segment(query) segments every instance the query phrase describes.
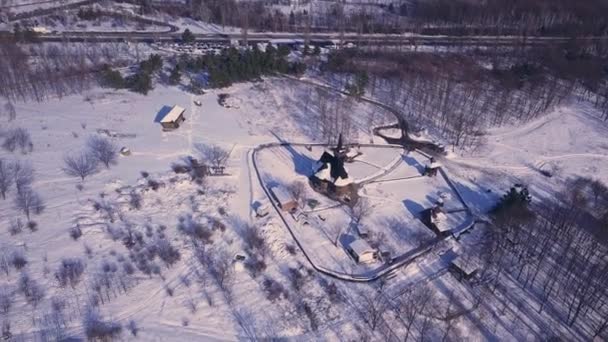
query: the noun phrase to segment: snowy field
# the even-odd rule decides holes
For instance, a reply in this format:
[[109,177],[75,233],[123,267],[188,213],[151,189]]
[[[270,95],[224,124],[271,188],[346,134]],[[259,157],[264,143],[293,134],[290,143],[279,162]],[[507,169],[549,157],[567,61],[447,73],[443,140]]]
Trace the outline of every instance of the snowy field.
[[[0,274],[0,291],[16,292],[9,316],[0,312],[0,321],[10,320],[13,336],[19,340],[83,336],[82,318],[87,302],[96,297],[102,315],[122,323],[137,322],[140,340],[227,340],[280,337],[304,340],[360,340],[366,336],[381,341],[380,335],[369,334],[358,313],[365,307],[356,295],[371,285],[336,282],[343,299],[336,302],[328,283],[335,282],[314,272],[275,213],[262,220],[253,217],[252,203],[267,200],[250,166],[251,149],[266,142],[326,142],[320,134],[318,109],[313,104],[315,90],[286,79],[269,79],[259,83],[246,83],[196,97],[176,87],[159,86],[147,96],[95,89],[82,96],[74,96],[37,103],[15,103],[17,118],[10,122],[3,119],[1,132],[21,126],[32,134],[33,152],[25,154],[0,150],[0,158],[30,163],[36,173],[32,188],[39,193],[47,206],[40,215],[31,216],[37,224],[36,231],[25,230],[12,236],[7,229],[15,219],[26,219],[14,206],[14,188],[0,202],[0,257],[23,253],[28,261],[23,268],[44,290],[45,296],[34,308],[17,290],[21,272],[11,268],[9,275]],[[523,127],[494,129],[485,138],[485,145],[473,155],[451,157],[443,161],[451,180],[474,212],[483,214],[514,181],[530,184],[534,197],[552,196],[567,178],[580,174],[608,181],[606,125],[596,120],[588,106],[575,102]],[[398,299],[411,284],[425,284],[442,305],[455,298],[464,311],[453,330],[457,340],[537,340],[548,336],[547,327],[539,323],[549,314],[535,315],[527,309],[510,307],[502,313],[487,305],[471,312],[473,290],[447,273],[446,250],[460,248],[456,241],[448,241],[417,261],[397,270],[387,286],[387,295]],[[416,247],[417,243],[433,236],[415,217],[418,211],[429,206],[438,194],[452,192],[442,180],[418,177],[425,158],[411,154],[403,157],[398,167],[363,187],[362,194],[375,202],[376,212],[364,223],[373,232],[383,231],[389,248],[396,253]],[[203,249],[216,258],[225,255],[231,266],[235,254],[248,255],[242,232],[249,226],[258,226],[269,246],[265,271],[254,277],[235,261],[230,297],[200,268],[199,251],[177,226],[191,219],[212,230]],[[131,156],[121,156],[117,164],[88,177],[83,182],[62,172],[64,155],[80,152],[90,136],[99,135],[98,130],[112,131],[115,145],[131,149]],[[210,177],[203,186],[171,171],[171,165],[196,152],[194,146],[199,143],[214,143],[231,151],[226,177]],[[284,149],[260,153],[260,163],[267,180],[284,184],[297,180],[306,181],[310,163],[319,157],[321,150],[296,149],[304,162],[294,163],[294,154]],[[164,240],[180,252],[180,259],[170,264],[152,255],[146,267],[138,268],[139,253],[129,250],[118,236],[129,230],[140,233],[147,249]],[[347,272],[356,264],[318,228],[312,226],[300,229],[322,262],[333,262]],[[350,142],[368,143],[371,139],[369,127],[392,123],[391,117],[368,105],[355,102],[351,111],[354,123]],[[363,159],[347,166],[357,180],[382,173],[402,151],[385,149],[380,153],[364,149]],[[80,258],[87,267],[82,280],[72,288],[59,286],[54,275],[64,258]],[[163,132],[153,118],[162,106],[176,104],[186,108],[186,123],[175,132]],[[316,213],[345,226],[350,219],[346,211],[336,208]],[[388,313],[384,319],[396,336],[404,336],[403,322]],[[268,278],[282,284],[287,295],[271,296],[267,290]],[[217,93],[228,93],[237,108],[224,108],[217,103]],[[54,302],[63,301],[62,324],[54,324]],[[462,206],[453,193],[446,197],[446,208],[459,210]],[[306,286],[292,285],[291,280],[297,270]],[[83,236],[76,240],[69,236],[71,229],[80,228]],[[555,176],[548,178],[539,173],[548,167]],[[134,196],[142,199],[139,207],[130,202]],[[111,285],[94,290],[108,278]],[[331,206],[331,202],[320,198],[321,206]],[[128,331],[122,332],[124,340],[133,338]],[[521,318],[526,315],[536,318],[534,322]],[[194,99],[203,102],[200,107],[193,105]],[[136,269],[130,275],[129,262]]]

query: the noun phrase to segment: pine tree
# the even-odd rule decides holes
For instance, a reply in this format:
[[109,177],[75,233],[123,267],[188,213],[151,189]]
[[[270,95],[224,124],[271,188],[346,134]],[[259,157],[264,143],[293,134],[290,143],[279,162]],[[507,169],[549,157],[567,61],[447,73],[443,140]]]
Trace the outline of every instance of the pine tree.
[[193,33],[188,29],[185,29],[183,33],[182,34],[182,42],[187,43],[191,43],[195,41],[195,37]]
[[175,66],[172,70],[169,78],[169,82],[174,85],[176,85],[180,83],[181,81],[181,73],[179,65],[175,65]]

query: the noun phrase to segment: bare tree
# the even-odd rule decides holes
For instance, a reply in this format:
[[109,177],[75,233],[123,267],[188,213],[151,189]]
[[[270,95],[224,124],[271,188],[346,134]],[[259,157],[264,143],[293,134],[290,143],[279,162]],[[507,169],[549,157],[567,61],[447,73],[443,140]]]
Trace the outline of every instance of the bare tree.
[[383,316],[389,308],[389,304],[386,298],[382,293],[378,293],[374,291],[366,291],[359,294],[360,302],[361,307],[359,309],[363,319],[370,327],[372,331],[376,331],[375,330],[383,319]]
[[15,200],[15,205],[17,209],[22,211],[26,216],[29,222],[32,213],[37,215],[41,213],[44,209],[44,204],[42,198],[35,192],[31,188],[27,187],[17,193]]
[[366,198],[359,198],[355,205],[351,209],[351,216],[355,225],[359,225],[363,219],[367,218],[373,211],[373,207],[370,203]]
[[98,169],[98,161],[95,156],[88,152],[82,152],[74,156],[70,155],[66,155],[64,158],[64,164],[65,164],[63,169],[66,174],[76,177],[80,177],[82,181],[88,176],[94,174]]
[[0,159],[0,195],[2,199],[6,199],[6,193],[12,184],[14,180],[12,172],[12,169],[10,165],[6,160]]
[[14,105],[10,101],[5,104],[4,108],[8,116],[8,120],[11,121],[15,119],[16,117],[16,111]]
[[25,162],[15,161],[12,165],[13,178],[17,192],[20,193],[24,189],[29,188],[34,180],[34,170],[29,162]]
[[300,207],[301,208],[302,208],[306,205],[307,193],[307,189],[306,184],[301,181],[294,181],[294,182],[290,184],[288,188],[293,198],[297,202]]
[[111,141],[104,137],[98,136],[91,136],[87,142],[87,146],[92,156],[108,168],[113,164],[117,163],[118,152],[118,148]]
[[13,302],[12,292],[8,287],[4,286],[0,288],[0,313],[5,314],[9,312]]
[[55,273],[55,277],[59,283],[60,287],[65,287],[69,284],[73,289],[79,283],[83,273],[85,269],[85,263],[80,259],[76,258],[72,259],[71,258],[67,258],[62,260],[61,264],[58,269]]
[[217,170],[221,170],[225,168],[230,152],[216,145],[212,145],[196,144],[195,149],[200,153],[202,157],[206,160]]
[[234,270],[231,262],[231,258],[229,254],[225,252],[219,252],[211,257],[207,258],[208,268],[209,273],[219,287],[223,292],[227,301],[231,303],[232,297],[232,286],[234,282]]
[[14,152],[18,147],[24,155],[33,151],[33,144],[31,140],[31,136],[27,130],[23,128],[15,128],[11,129],[4,133],[4,137],[3,148],[10,152]]
[[22,273],[19,279],[18,286],[19,284],[19,291],[23,294],[26,299],[26,301],[34,307],[35,307],[41,302],[45,295],[44,289],[36,280],[32,278],[26,273]]

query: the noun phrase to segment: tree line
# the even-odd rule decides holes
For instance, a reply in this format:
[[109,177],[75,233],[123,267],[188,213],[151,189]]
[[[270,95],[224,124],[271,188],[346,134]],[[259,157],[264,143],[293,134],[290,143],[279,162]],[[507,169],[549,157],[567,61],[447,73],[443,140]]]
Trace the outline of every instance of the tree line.
[[600,181],[587,178],[576,178],[569,181],[555,201],[530,201],[529,196],[513,189],[503,198],[502,203],[492,214],[493,222],[482,253],[486,264],[482,277],[488,280],[488,286],[492,293],[499,292],[506,296],[507,289],[500,285],[507,278],[512,280],[522,288],[531,292],[536,299],[536,309],[539,313],[549,310],[554,312],[569,326],[577,325],[592,338],[606,338],[608,331],[608,252],[608,188]]
[[339,77],[338,82],[348,85],[361,73],[368,74],[370,95],[398,109],[412,127],[428,127],[436,132],[452,145],[467,148],[474,147],[479,143],[484,130],[489,127],[515,122],[524,122],[537,118],[561,103],[570,95],[581,95],[595,103],[603,114],[604,119],[608,119],[608,83],[604,80],[608,72],[606,59],[590,48],[572,44],[553,48],[532,48],[520,51],[479,51],[439,53],[410,51],[359,49],[343,49],[332,52],[322,69],[338,75],[328,73],[327,77]]

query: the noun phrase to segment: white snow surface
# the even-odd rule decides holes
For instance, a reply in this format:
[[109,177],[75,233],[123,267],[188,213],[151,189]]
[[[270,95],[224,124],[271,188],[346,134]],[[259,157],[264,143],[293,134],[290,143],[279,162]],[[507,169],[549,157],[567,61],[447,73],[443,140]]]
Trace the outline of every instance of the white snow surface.
[[[125,324],[134,319],[140,328],[140,341],[249,340],[253,331],[260,338],[280,337],[299,340],[360,340],[361,323],[356,308],[361,305],[349,295],[369,286],[338,282],[338,287],[349,299],[337,304],[329,302],[317,278],[308,278],[309,284],[296,295],[286,275],[288,268],[300,269],[306,274],[311,267],[296,247],[295,255],[289,252],[296,244],[274,212],[264,219],[254,219],[252,202],[268,202],[252,170],[250,150],[258,144],[281,141],[303,142],[322,141],[313,111],[301,102],[307,87],[282,79],[269,79],[259,84],[242,84],[196,97],[178,88],[159,86],[146,97],[128,92],[95,89],[82,96],[74,96],[37,103],[16,103],[17,119],[9,123],[2,117],[0,133],[19,126],[29,130],[35,150],[27,155],[0,150],[0,159],[30,161],[37,175],[33,187],[47,203],[44,213],[32,217],[38,223],[38,231],[10,235],[7,228],[14,218],[26,219],[13,205],[14,188],[0,202],[0,249],[6,253],[21,249],[29,259],[25,270],[46,289],[46,297],[35,310],[18,294],[9,315],[13,334],[19,340],[36,340],[48,327],[41,320],[50,309],[50,297],[61,297],[68,302],[65,336],[82,336],[82,312],[88,297],[89,285],[105,261],[120,264],[130,253],[123,244],[110,238],[106,218],[92,206],[95,202],[113,205],[122,217],[110,226],[116,230],[127,222],[154,240],[163,235],[181,252],[181,259],[171,267],[161,266],[162,276],[147,276],[137,270],[126,293],[116,292],[100,308],[104,316]],[[530,183],[533,197],[549,196],[568,178],[577,175],[593,177],[608,183],[608,149],[606,124],[596,119],[590,106],[574,102],[522,127],[509,127],[493,130],[485,137],[486,143],[475,155],[456,156],[441,162],[471,210],[482,214],[514,182]],[[226,251],[231,255],[246,254],[241,232],[248,224],[259,226],[270,248],[265,275],[278,281],[291,291],[292,298],[303,298],[314,306],[321,323],[315,332],[290,300],[281,299],[271,303],[263,294],[263,275],[253,279],[246,271],[236,271],[233,301],[229,304],[214,284],[202,286],[195,275],[192,247],[177,229],[178,218],[189,214],[205,224],[217,219],[226,225],[226,232],[214,231],[209,251]],[[448,210],[462,208],[458,198],[441,179],[418,179],[425,159],[407,154],[397,168],[367,186],[361,195],[380,203],[364,225],[373,232],[383,231],[389,250],[416,248],[418,242],[433,238],[432,233],[413,219],[418,209],[430,206],[439,195]],[[396,271],[386,290],[396,296],[411,284],[425,282],[444,302],[449,288],[465,309],[473,306],[470,290],[445,272],[448,263],[433,253]],[[116,131],[119,135],[110,139],[119,147],[128,147],[133,154],[119,158],[118,164],[98,172],[82,182],[63,173],[63,156],[83,150],[87,138],[100,130]],[[516,340],[542,338],[541,327],[526,318],[523,311],[507,312],[490,328],[482,326],[476,313],[466,314],[453,328],[463,340]],[[176,175],[169,167],[189,155],[193,155],[196,143],[213,143],[232,151],[225,177],[211,177],[203,191],[185,175]],[[305,179],[322,150],[301,150],[302,163],[293,163],[293,155],[283,149],[264,152],[261,156],[265,181],[283,184]],[[355,266],[313,223],[299,228],[301,241],[314,246],[318,261],[340,265],[346,271]],[[74,290],[59,288],[53,274],[63,258],[80,257],[86,262],[85,278]],[[400,154],[362,149],[364,158],[348,166],[356,180],[381,171]],[[188,110],[188,120],[176,131],[164,133],[153,119],[159,108],[168,103],[182,106]],[[350,215],[327,199],[318,197],[320,210],[309,214],[311,221],[348,226]],[[377,109],[356,103],[352,141],[369,142],[369,113]],[[224,108],[217,103],[217,93],[229,93],[239,104],[238,108]],[[15,288],[20,274],[14,270],[8,276],[0,275],[0,286]],[[128,202],[131,192],[142,195],[142,209],[132,209]],[[79,225],[84,234],[77,242],[70,238],[69,229]],[[397,319],[386,317],[396,335],[405,333]],[[544,178],[537,169],[550,167],[556,176]],[[153,191],[141,171],[161,185]],[[390,122],[390,118],[380,116],[372,126]],[[84,254],[85,245],[92,250],[90,257]],[[129,332],[123,331],[123,339],[130,340]],[[202,102],[201,108],[193,104],[194,99]]]

